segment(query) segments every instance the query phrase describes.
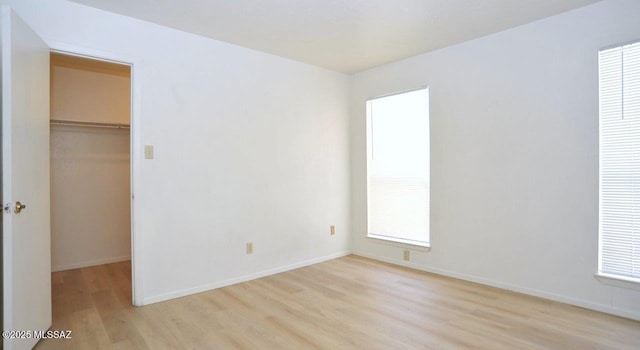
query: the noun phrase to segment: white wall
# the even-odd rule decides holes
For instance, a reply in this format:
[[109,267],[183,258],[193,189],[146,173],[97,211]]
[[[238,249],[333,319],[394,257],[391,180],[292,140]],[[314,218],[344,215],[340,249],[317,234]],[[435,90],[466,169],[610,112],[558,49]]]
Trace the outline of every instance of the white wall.
[[[154,302],[345,254],[349,247],[348,76],[274,56],[71,3],[59,1],[2,1],[12,4],[16,12],[52,46],[78,47],[111,56],[128,57],[134,62],[134,102],[139,125],[139,141],[132,143],[139,167],[134,182],[134,261],[141,266],[141,284],[136,284],[136,294],[141,293],[144,303]],[[142,160],[142,145],[155,145],[155,160]],[[245,242],[254,242],[254,255],[245,255]],[[334,223],[337,228],[336,236],[329,236],[329,227]]]
[[[53,125],[51,129],[51,244],[52,270],[57,271],[130,259],[131,234],[130,203],[130,135],[127,129],[111,129]],[[101,70],[55,65],[56,60],[52,59],[51,79],[51,119],[130,124],[130,78],[118,72],[110,72],[106,69]]]
[[612,286],[596,279],[598,243],[598,99],[597,54],[599,48],[640,38],[640,1],[614,0],[600,3],[482,38],[380,67],[355,75],[352,80],[351,161],[353,251],[359,254],[402,264],[402,248],[378,243],[366,238],[366,175],[365,98],[428,85],[431,93],[431,252],[412,252],[411,266],[640,319],[640,288]]

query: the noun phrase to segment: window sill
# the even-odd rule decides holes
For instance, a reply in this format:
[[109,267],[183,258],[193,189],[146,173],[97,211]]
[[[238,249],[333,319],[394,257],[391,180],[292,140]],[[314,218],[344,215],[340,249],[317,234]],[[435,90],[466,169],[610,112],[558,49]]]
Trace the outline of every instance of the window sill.
[[418,251],[422,251],[427,252],[431,250],[430,243],[420,243],[413,241],[396,238],[389,237],[370,234],[364,237],[372,241],[372,242],[389,245],[411,250]]
[[595,274],[596,279],[605,284],[618,287],[636,290],[640,290],[640,279],[629,278],[618,276],[599,273]]

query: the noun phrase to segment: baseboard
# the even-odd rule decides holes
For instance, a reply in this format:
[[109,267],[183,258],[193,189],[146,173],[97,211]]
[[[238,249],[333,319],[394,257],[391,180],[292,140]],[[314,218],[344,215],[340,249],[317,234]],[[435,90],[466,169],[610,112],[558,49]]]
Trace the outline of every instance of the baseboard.
[[81,268],[93,266],[106,264],[120,262],[124,261],[131,260],[131,256],[127,256],[115,257],[96,260],[81,262],[70,264],[58,266],[52,266],[52,272],[56,272],[68,270]]
[[562,295],[541,291],[483,278],[454,272],[442,269],[427,267],[402,260],[392,259],[375,256],[366,253],[354,251],[352,254],[375,260],[386,262],[391,264],[403,266],[427,272],[481,284],[542,298],[597,311],[622,317],[640,321],[640,313],[591,302],[585,300],[573,298]]
[[181,290],[174,292],[148,297],[143,299],[143,305],[147,305],[172,299],[185,296],[199,293],[236,284],[288,271],[315,264],[331,260],[349,255],[351,251],[343,251],[322,257],[304,261],[297,263],[271,269],[238,277],[191,288]]

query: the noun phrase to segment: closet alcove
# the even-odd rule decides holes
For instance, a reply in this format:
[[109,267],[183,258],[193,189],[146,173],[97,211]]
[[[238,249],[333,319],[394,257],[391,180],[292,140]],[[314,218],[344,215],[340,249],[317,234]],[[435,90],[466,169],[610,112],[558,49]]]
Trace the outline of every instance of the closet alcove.
[[131,256],[131,224],[130,147],[131,75],[130,66],[57,53],[51,53],[50,94],[51,125],[50,129],[51,181],[51,226],[52,272],[129,260]]

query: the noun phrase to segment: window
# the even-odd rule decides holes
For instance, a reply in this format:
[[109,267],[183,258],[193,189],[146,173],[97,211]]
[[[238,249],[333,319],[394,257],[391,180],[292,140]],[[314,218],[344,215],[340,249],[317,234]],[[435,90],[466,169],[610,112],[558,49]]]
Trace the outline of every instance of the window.
[[429,201],[430,165],[429,124],[429,91],[425,88],[418,90],[367,100],[367,184],[368,236],[385,240],[424,246],[429,246]]
[[599,52],[600,110],[600,214],[599,271],[600,275],[640,282],[640,42],[603,50]]

